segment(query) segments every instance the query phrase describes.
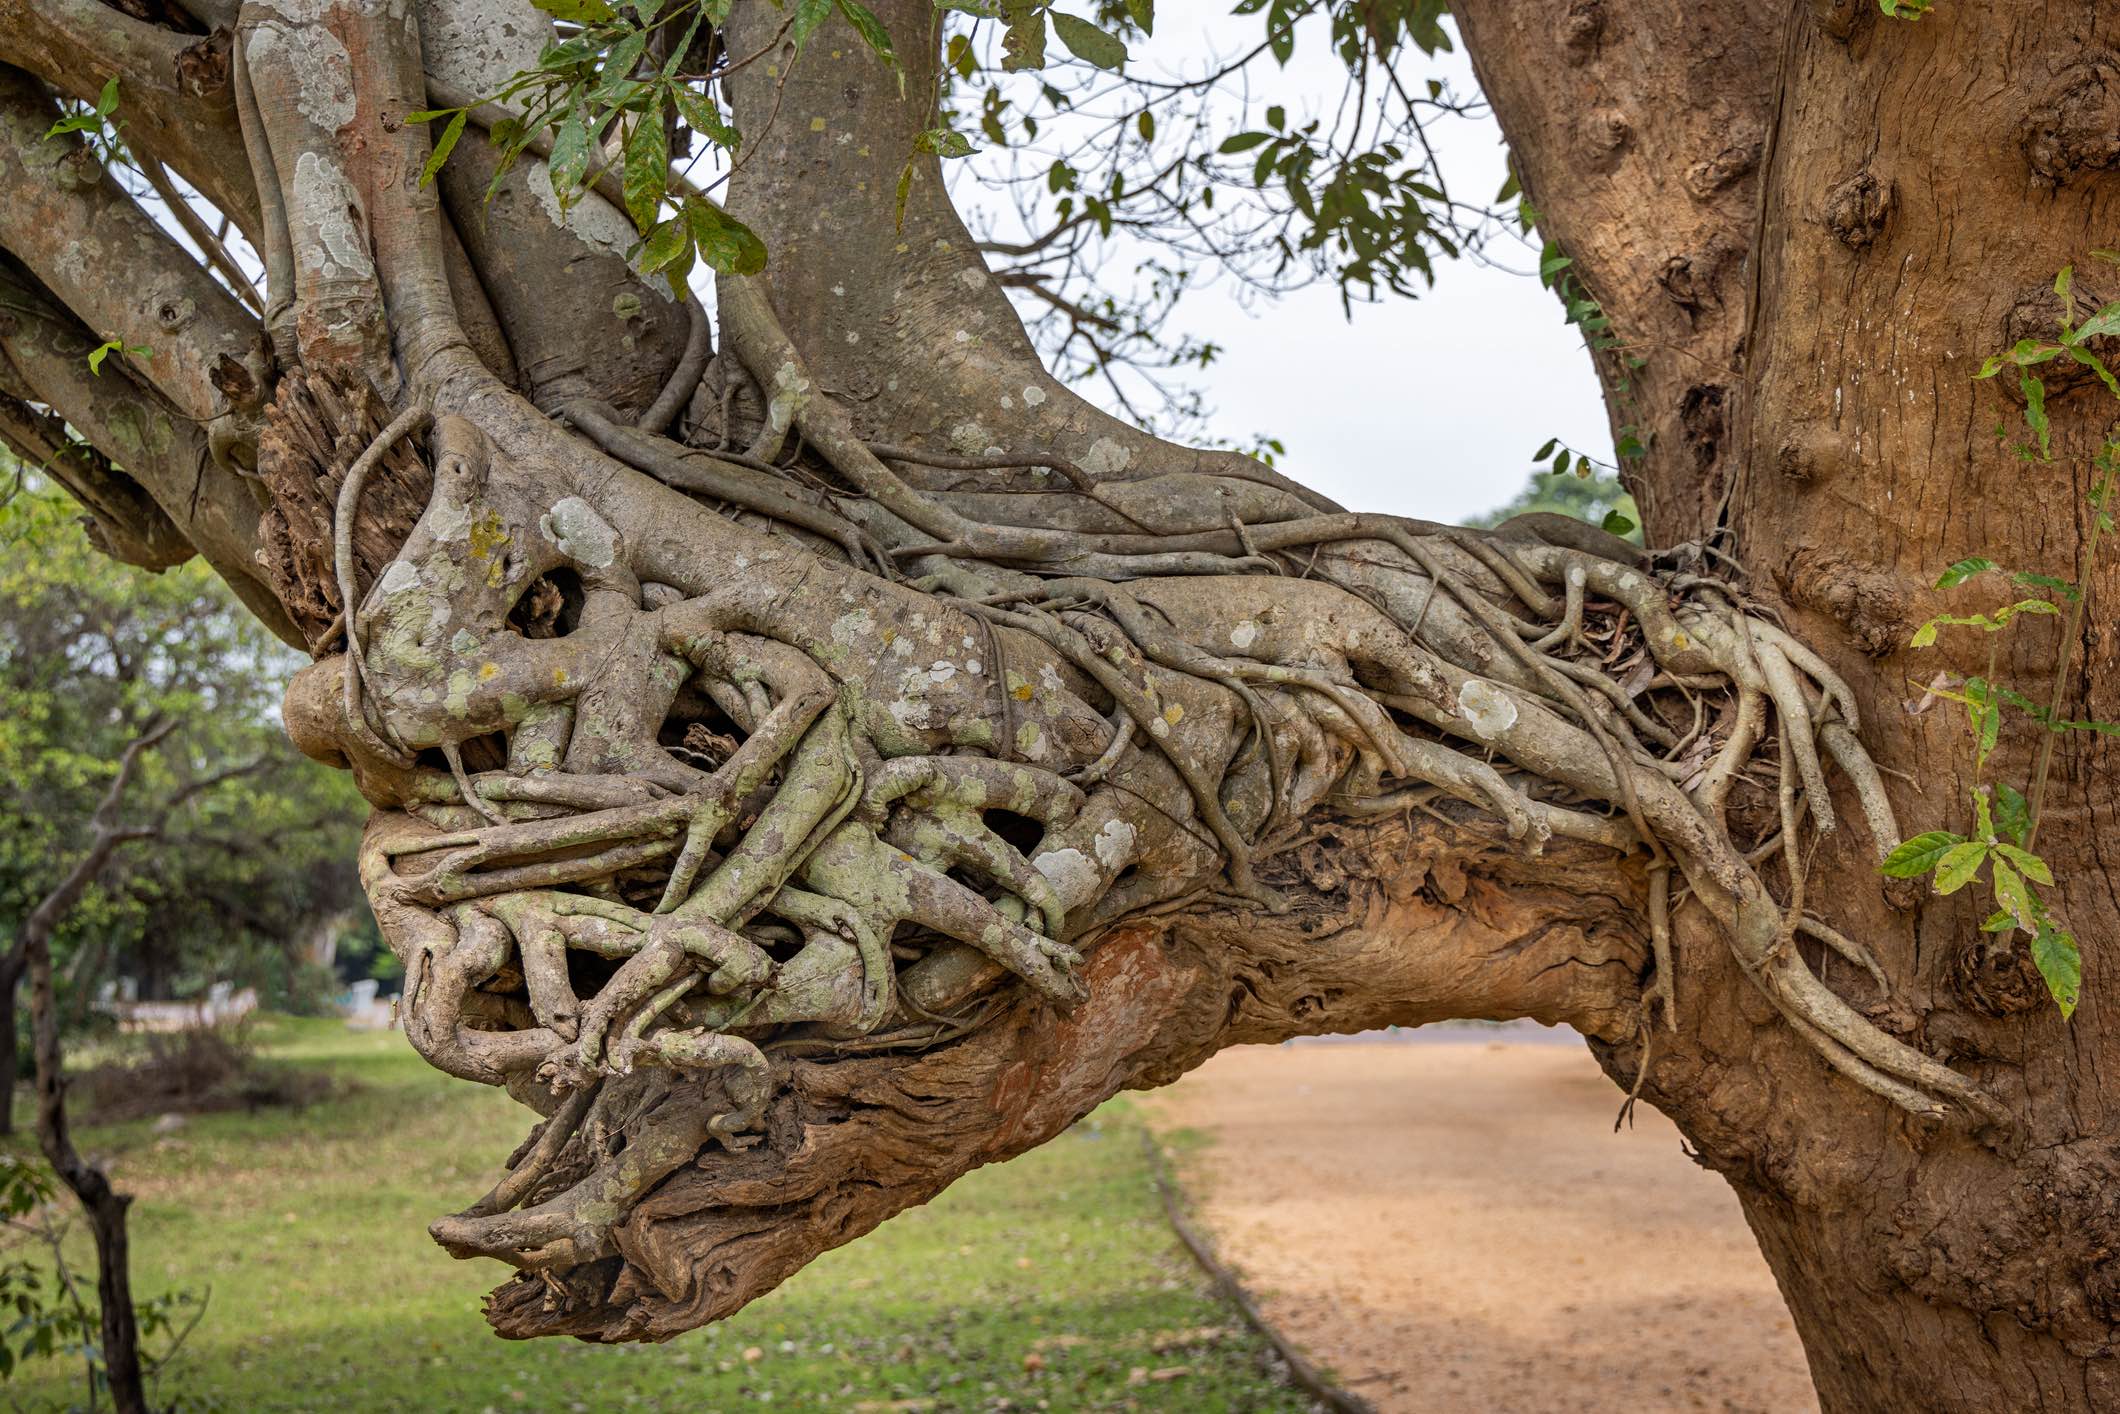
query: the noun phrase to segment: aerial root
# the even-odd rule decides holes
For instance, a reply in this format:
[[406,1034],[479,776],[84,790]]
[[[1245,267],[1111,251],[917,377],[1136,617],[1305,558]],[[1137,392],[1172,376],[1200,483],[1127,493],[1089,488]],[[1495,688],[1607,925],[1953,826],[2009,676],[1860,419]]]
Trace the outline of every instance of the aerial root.
[[[754,1143],[774,1087],[776,1049],[947,1044],[978,1016],[919,1021],[923,986],[899,988],[892,934],[936,954],[936,935],[964,945],[1060,1007],[1081,999],[1070,932],[1093,908],[1158,903],[1179,844],[1123,882],[1134,857],[1083,849],[1120,790],[1147,803],[1234,895],[1281,908],[1252,862],[1320,799],[1356,796],[1349,814],[1467,801],[1531,855],[1555,833],[1647,853],[1649,949],[1640,1094],[1662,1029],[1677,1030],[1672,874],[1714,913],[1745,973],[1833,1067],[1894,1103],[1927,1115],[1951,1105],[1992,1120],[1998,1109],[1964,1077],[1882,1033],[1817,980],[1795,942],[1810,937],[1886,984],[1875,957],[1805,910],[1803,806],[1819,836],[1835,826],[1824,762],[1841,767],[1880,852],[1898,836],[1879,773],[1859,745],[1853,695],[1825,663],[1705,578],[1674,608],[1671,578],[1585,548],[1330,513],[1256,524],[1224,508],[1199,532],[1097,534],[973,523],[885,463],[949,468],[968,459],[862,443],[824,394],[782,400],[788,431],[850,484],[934,543],[909,549],[957,563],[922,567],[985,639],[1001,701],[977,708],[989,733],[908,744],[873,722],[875,680],[790,643],[729,629],[712,595],[644,588],[594,629],[614,646],[602,662],[707,696],[741,736],[663,750],[651,725],[594,719],[589,692],[511,720],[507,770],[469,771],[461,739],[437,742],[449,770],[407,769],[432,829],[400,817],[364,850],[363,876],[407,962],[406,1033],[442,1069],[530,1093],[552,1115],[491,1192],[435,1230],[447,1244],[533,1266],[574,1264],[611,1250],[610,1228],[641,1194],[708,1143]],[[1307,571],[1298,552],[1355,542],[1426,586],[1421,597],[1351,591],[1384,627],[1353,611],[1260,643],[1182,626],[1184,601],[1125,581],[1153,574]],[[884,570],[905,545],[880,547],[828,484],[817,501],[744,459],[703,457],[654,434],[670,389],[638,428],[589,406],[569,414],[605,450],[665,481],[792,525]],[[1032,635],[1110,699],[1059,759],[1002,760],[1016,741],[1002,628]],[[1789,896],[1777,902],[1723,823],[1730,791],[1771,773]],[[1029,455],[1135,526],[1127,501],[1072,465]],[[358,638],[344,676],[350,735],[367,723]],[[1694,691],[1734,685],[1735,711],[1718,717]],[[1018,846],[1026,819],[1057,843]],[[1499,705],[1481,718],[1460,686]],[[1768,730],[1779,752],[1754,760]]]

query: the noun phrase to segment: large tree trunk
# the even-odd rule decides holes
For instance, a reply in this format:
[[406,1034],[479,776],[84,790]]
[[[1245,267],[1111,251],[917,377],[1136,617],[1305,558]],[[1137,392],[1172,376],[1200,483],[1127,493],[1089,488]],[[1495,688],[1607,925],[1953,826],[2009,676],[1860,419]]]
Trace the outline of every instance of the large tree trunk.
[[[488,1195],[433,1227],[445,1247],[520,1267],[489,1308],[503,1334],[659,1339],[722,1316],[967,1171],[1043,1142],[1118,1089],[1164,1083],[1225,1045],[1463,1015],[1571,1023],[1738,1187],[1835,1409],[2092,1408],[2115,1399],[2107,1345],[2120,1281],[2096,943],[2115,910],[2097,854],[2089,755],[2063,755],[2044,843],[2069,882],[2055,898],[2092,946],[2084,1005],[2064,1031],[2009,936],[1982,939],[1971,903],[1886,900],[1876,866],[1909,826],[1963,824],[1967,759],[1946,713],[1905,716],[1906,638],[1937,568],[1975,550],[2066,576],[2085,526],[2078,488],[1993,453],[1966,374],[2041,318],[2053,271],[2109,226],[2110,68],[2094,40],[1956,4],[1917,26],[1886,25],[1855,0],[1762,17],[1667,4],[1457,7],[1529,192],[1618,327],[1648,354],[1613,406],[1651,445],[1632,475],[1659,557],[1551,517],[1484,535],[1346,512],[1244,457],[1177,447],[1104,415],[1049,377],[951,207],[934,158],[905,159],[930,114],[938,13],[924,0],[880,4],[904,78],[852,43],[774,49],[782,12],[737,0],[727,52],[772,54],[728,82],[750,148],[726,198],[773,252],[767,276],[719,282],[720,328],[625,267],[623,221],[600,194],[563,220],[529,157],[485,200],[494,159],[476,130],[426,186],[427,133],[403,115],[505,81],[550,27],[518,0],[193,8],[235,37],[176,36],[82,0],[0,1],[0,57],[76,95],[99,73],[189,65],[176,90],[141,74],[143,142],[251,230],[272,275],[262,327],[105,184],[44,144],[51,99],[29,75],[0,73],[1,171],[39,197],[0,217],[0,279],[46,316],[0,324],[0,388],[63,416],[109,459],[71,469],[112,550],[151,560],[194,545],[320,659],[289,690],[288,729],[312,755],[350,768],[374,805],[362,879],[406,974],[407,1038],[450,1074],[505,1087],[546,1118]],[[77,343],[159,321],[155,358],[80,378]],[[71,222],[142,272],[136,288],[82,278]],[[2071,456],[2096,433],[2086,392],[2056,402]],[[2107,692],[2094,642],[2069,711],[2094,715]],[[2020,678],[2055,654],[2038,629],[2010,641]],[[1922,787],[1887,786],[1857,736]]]
[[[1974,607],[1931,589],[1943,567],[1968,554],[2073,580],[2090,523],[2091,458],[2112,426],[2113,407],[2086,369],[2050,383],[2054,462],[2022,462],[1990,430],[2020,418],[2014,388],[1972,380],[1984,356],[2056,331],[2056,272],[2074,263],[2091,308],[2120,295],[2120,278],[2088,257],[2120,230],[2120,84],[2112,61],[2120,14],[2092,3],[2027,15],[2021,7],[1949,3],[1910,25],[1853,0],[1752,12],[1744,24],[1685,5],[1576,3],[1563,18],[1484,0],[1456,6],[1528,188],[1619,329],[1647,358],[1613,416],[1655,433],[1636,476],[1654,535],[1666,543],[1727,529],[1750,582],[1853,685],[1880,765],[1908,784],[1894,789],[1905,831],[1967,827],[1974,750],[1961,711],[1903,711],[1938,671],[1985,673],[1985,643],[1910,651],[1913,628],[1935,613]],[[2055,868],[2061,908],[2085,944],[2083,1003],[2070,1023],[2048,1002],[2021,937],[1980,933],[1985,907],[1969,893],[1893,910],[1856,851],[1825,849],[1812,876],[1850,932],[1872,942],[1895,984],[1886,1025],[1979,1077],[2024,1123],[2021,1138],[1999,1146],[1913,1131],[1886,1111],[1836,1105],[1837,1082],[1787,1055],[1784,1036],[1733,1011],[1704,1017],[1654,1069],[1647,1092],[1737,1189],[1795,1316],[1827,1409],[2088,1409],[2120,1406],[2113,1323],[2120,1319],[2120,1111],[2099,1077],[2119,1060],[2104,1010],[2105,953],[2120,915],[2103,836],[2112,823],[2111,753],[2101,734],[2061,738],[2038,846]],[[2074,651],[2065,710],[2071,718],[2116,716],[2110,617],[2120,578],[2099,566],[2080,644],[2062,644],[2058,618],[2006,635],[1996,676],[2041,699],[2059,656]],[[1986,779],[2027,780],[2040,733],[2007,730]],[[1728,986],[1718,954],[1695,947],[1694,996]],[[1608,1066],[1630,1075],[1631,1055],[1605,1051]],[[1585,153],[1621,132],[1601,166]]]

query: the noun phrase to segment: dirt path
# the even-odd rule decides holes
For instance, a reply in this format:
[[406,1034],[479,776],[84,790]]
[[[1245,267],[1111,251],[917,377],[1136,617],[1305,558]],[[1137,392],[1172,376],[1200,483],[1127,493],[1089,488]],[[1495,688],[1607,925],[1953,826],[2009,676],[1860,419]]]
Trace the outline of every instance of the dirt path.
[[1802,1353],[1771,1277],[1726,1185],[1682,1157],[1675,1128],[1645,1108],[1631,1131],[1611,1132],[1619,1095],[1579,1045],[1493,1041],[1476,1033],[1466,1040],[1236,1047],[1144,1103],[1160,1131],[1199,1130],[1211,1143],[1178,1147],[1180,1179],[1221,1252],[1260,1296],[1269,1318],[1378,1410],[1428,1414],[1639,1414],[1643,1411],[1816,1411]]

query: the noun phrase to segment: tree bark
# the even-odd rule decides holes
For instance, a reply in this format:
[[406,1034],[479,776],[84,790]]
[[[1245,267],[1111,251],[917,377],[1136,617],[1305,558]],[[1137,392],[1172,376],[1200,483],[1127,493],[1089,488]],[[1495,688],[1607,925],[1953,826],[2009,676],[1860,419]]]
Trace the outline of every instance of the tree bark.
[[40,1149],[87,1216],[97,1253],[102,1367],[118,1414],[146,1414],[147,1406],[137,1321],[131,1294],[126,1216],[132,1197],[115,1191],[102,1169],[82,1156],[73,1144],[65,1106],[64,1052],[50,946],[53,934],[121,846],[152,834],[152,829],[124,826],[118,815],[139,760],[174,729],[174,721],[164,720],[150,725],[128,745],[90,823],[90,843],[70,870],[30,913],[24,924],[19,952],[29,982],[37,1099],[36,1128]]
[[[1967,826],[1976,771],[1962,713],[1905,711],[1939,669],[2009,682],[2040,698],[2063,650],[2057,619],[2006,636],[1992,670],[1979,644],[1910,651],[1912,630],[1931,614],[1968,608],[1930,589],[1943,567],[1968,554],[2073,580],[2089,527],[2090,464],[2112,414],[2091,376],[2053,378],[2054,462],[2020,462],[1988,429],[2020,418],[2021,398],[1973,377],[1984,356],[2056,330],[2056,272],[2074,263],[2094,308],[2117,282],[2087,256],[2115,228],[2113,52],[2120,30],[2107,7],[2064,7],[2032,23],[2007,7],[1942,4],[1918,23],[1897,23],[1852,0],[1755,13],[1741,27],[1687,8],[1581,2],[1554,16],[1472,0],[1458,7],[1479,73],[1547,224],[1647,362],[1613,412],[1656,433],[1633,478],[1660,539],[1728,532],[1759,593],[1850,682],[1869,720],[1907,832]],[[2103,848],[2113,759],[2102,735],[2063,737],[2040,843],[2061,885],[2062,909],[2085,942],[2083,1004],[2066,1024],[2047,1001],[2022,939],[1978,932],[1984,909],[1968,894],[1893,908],[1856,852],[1824,849],[1812,869],[1851,932],[1873,942],[1895,986],[1872,1013],[1978,1076],[2025,1122],[2021,1141],[1992,1147],[1834,1108],[1828,1080],[1735,1013],[1688,1032],[1654,1070],[1646,1093],[1734,1185],[1793,1311],[1827,1409],[2099,1409],[2120,1402],[2112,1336],[2120,1313],[2120,1211],[2112,1204],[2120,1116],[2099,1076],[2114,1063],[2103,952],[2119,905]],[[2120,582],[2101,564],[2085,586],[2093,601],[2067,686],[2068,717],[2108,716],[2114,695],[2108,605]],[[2026,782],[2039,733],[2007,731],[1985,778]],[[1584,160],[1584,142],[1625,130],[1602,170]],[[1629,1052],[1604,1050],[1608,1067],[1626,1075]]]

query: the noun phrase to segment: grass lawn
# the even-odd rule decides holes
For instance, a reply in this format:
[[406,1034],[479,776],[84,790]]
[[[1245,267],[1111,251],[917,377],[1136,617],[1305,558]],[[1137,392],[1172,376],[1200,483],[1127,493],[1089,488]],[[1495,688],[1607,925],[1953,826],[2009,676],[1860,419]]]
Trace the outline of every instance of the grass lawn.
[[[479,1318],[480,1296],[507,1274],[498,1263],[453,1261],[424,1235],[426,1222],[482,1193],[527,1127],[527,1114],[500,1093],[431,1071],[395,1033],[352,1033],[335,1021],[272,1019],[257,1029],[267,1053],[285,1063],[328,1069],[352,1084],[349,1094],[299,1111],[201,1116],[167,1137],[145,1122],[83,1131],[83,1150],[110,1158],[118,1186],[133,1193],[134,1280],[140,1294],[211,1287],[209,1311],[159,1389],[230,1410],[722,1410],[764,1404],[856,1410],[1114,1409],[1305,1410],[1306,1400],[1271,1376],[1262,1343],[1208,1290],[1165,1226],[1141,1145],[1138,1113],[1118,1100],[1039,1151],[968,1176],[940,1198],[821,1260],[728,1322],[660,1346],[600,1347],[571,1341],[501,1342]],[[79,1397],[78,1367],[49,1361],[20,1370],[4,1391],[28,1408],[62,1408]]]

